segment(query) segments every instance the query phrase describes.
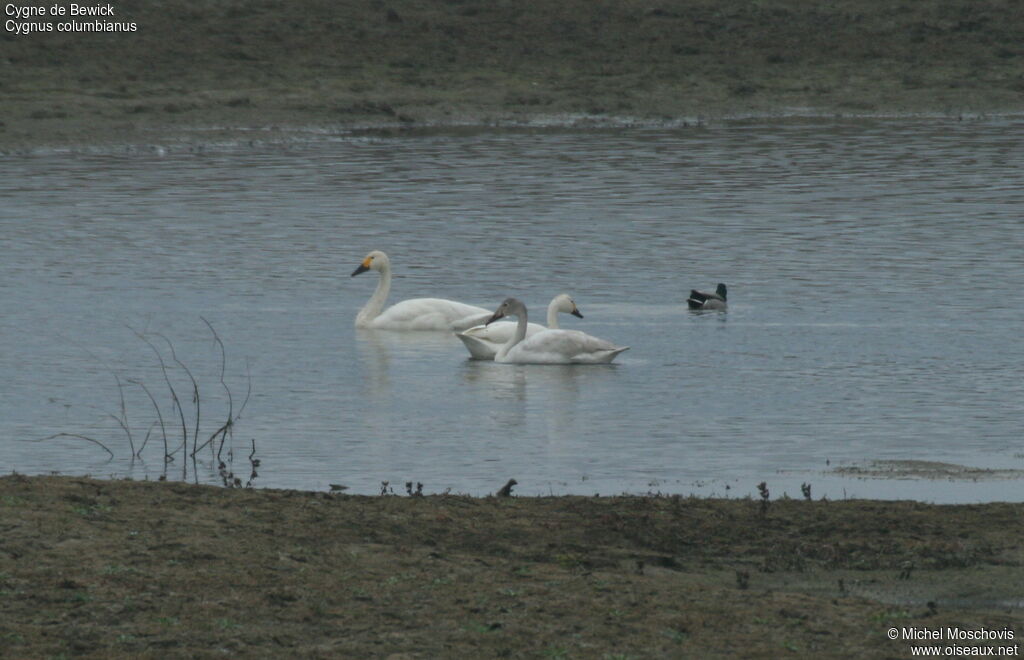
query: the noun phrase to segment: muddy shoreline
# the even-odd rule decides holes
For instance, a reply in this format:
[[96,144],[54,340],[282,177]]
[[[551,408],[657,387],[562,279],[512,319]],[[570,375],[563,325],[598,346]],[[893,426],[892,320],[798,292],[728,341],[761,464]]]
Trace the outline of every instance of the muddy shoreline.
[[[463,125],[515,125],[538,122],[565,125],[673,125],[746,116],[862,116],[924,114],[952,117],[1022,112],[1024,100],[1024,13],[999,0],[954,0],[937,4],[847,0],[809,9],[804,3],[780,2],[767,5],[736,0],[671,0],[659,3],[553,0],[527,5],[456,0],[441,3],[299,0],[284,9],[275,3],[149,1],[114,6],[115,13],[100,22],[134,23],[136,31],[101,33],[2,30],[0,149],[8,152],[47,146],[283,139],[316,131],[335,133],[361,127],[392,128]],[[54,24],[69,18],[33,17]]]
[[1016,640],[944,642],[961,646],[1007,646],[1022,638],[1019,574],[1024,553],[1019,534],[1024,504],[945,505],[861,500],[722,500],[682,497],[579,497],[347,496],[328,493],[220,488],[179,483],[12,475],[0,478],[0,638],[6,657],[326,657],[439,658],[445,657],[576,658],[764,657],[867,658],[910,657],[910,640],[888,638],[890,628],[1011,631]]

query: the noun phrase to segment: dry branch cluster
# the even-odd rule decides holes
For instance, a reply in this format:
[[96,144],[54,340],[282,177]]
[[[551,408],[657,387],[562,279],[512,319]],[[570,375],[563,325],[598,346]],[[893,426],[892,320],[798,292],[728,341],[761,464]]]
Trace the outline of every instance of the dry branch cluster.
[[[124,378],[112,368],[108,367],[116,382],[119,399],[118,414],[107,411],[106,415],[116,421],[128,441],[132,461],[142,459],[144,451],[157,430],[162,441],[164,469],[161,478],[166,478],[168,466],[175,461],[179,452],[185,460],[181,460],[183,481],[188,478],[188,458],[193,464],[193,475],[196,475],[197,454],[206,447],[210,448],[211,457],[217,461],[220,475],[226,486],[241,486],[241,480],[235,477],[228,466],[234,458],[230,442],[235,425],[240,418],[250,397],[252,386],[251,375],[247,374],[248,384],[246,396],[236,412],[233,395],[225,379],[227,363],[225,346],[213,325],[206,318],[200,317],[209,330],[220,354],[219,383],[227,399],[226,415],[214,431],[208,435],[201,428],[201,403],[200,386],[192,371],[178,356],[170,339],[159,332],[142,332],[129,327],[133,334],[150,348],[158,361],[163,380],[170,398],[170,413],[165,416],[166,402],[161,409],[158,395],[143,381],[136,378]],[[128,387],[137,387],[147,396],[156,417],[150,422],[141,443],[136,444],[136,437],[129,422],[125,391]],[[187,410],[171,379],[171,373],[175,368],[184,373],[191,384],[191,408]],[[59,432],[39,440],[49,440],[60,437],[72,437],[90,442],[103,449],[112,459],[116,456],[107,443],[88,435],[72,432]],[[253,469],[247,486],[255,478],[259,461],[255,457],[255,439],[248,459]],[[180,443],[173,447],[174,426],[170,419],[177,418],[181,433]],[[170,364],[157,344],[164,343],[170,356]]]

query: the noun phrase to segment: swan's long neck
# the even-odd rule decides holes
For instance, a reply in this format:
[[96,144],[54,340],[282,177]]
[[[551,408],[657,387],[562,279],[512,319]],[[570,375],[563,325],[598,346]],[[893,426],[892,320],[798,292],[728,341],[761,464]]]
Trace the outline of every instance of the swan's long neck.
[[526,337],[528,324],[527,315],[524,309],[518,316],[517,326],[510,347],[522,341]]
[[559,329],[558,319],[557,317],[559,312],[558,307],[558,298],[551,300],[547,309],[547,327],[550,329]]
[[357,315],[356,320],[356,325],[360,327],[366,326],[374,320],[382,311],[390,290],[391,280],[390,268],[386,267],[380,270],[380,277],[376,288],[373,294]]
[[548,327],[551,329],[558,329],[558,298],[552,298],[550,303],[548,303]]
[[526,311],[522,310],[517,315],[518,320],[514,334],[499,350],[496,359],[503,357],[516,345],[522,341],[526,337],[528,321]]

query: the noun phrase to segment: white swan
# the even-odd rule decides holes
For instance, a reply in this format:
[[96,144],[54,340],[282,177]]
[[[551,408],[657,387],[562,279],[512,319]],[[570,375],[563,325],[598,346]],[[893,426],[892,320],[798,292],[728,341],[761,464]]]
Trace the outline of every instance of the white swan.
[[514,335],[496,353],[494,360],[500,363],[544,364],[586,364],[609,363],[620,353],[630,347],[618,347],[606,341],[575,330],[549,329],[543,330],[527,338],[527,310],[522,302],[514,298],[508,298],[498,308],[486,324],[507,316],[516,316],[518,320]]
[[429,330],[449,331],[466,329],[480,322],[481,317],[486,318],[490,314],[486,309],[450,300],[435,298],[418,298],[401,301],[383,311],[384,304],[390,291],[391,277],[390,263],[386,254],[375,249],[369,253],[351,275],[353,277],[369,270],[379,271],[380,279],[372,296],[356,316],[355,322],[356,328],[365,328],[414,331]]
[[[461,332],[456,332],[456,336],[461,340],[474,359],[487,360],[493,360],[498,350],[514,336],[516,324],[511,322],[500,322],[487,325],[478,325]],[[547,328],[539,324],[533,323],[527,323],[526,338],[546,329],[559,329],[557,317],[559,312],[568,313],[578,317],[583,318],[572,298],[567,294],[556,295],[551,301],[547,309]],[[487,321],[492,314],[488,313],[487,318],[483,319],[482,323]]]
[[727,286],[723,283],[718,283],[715,293],[704,292],[692,289],[687,301],[690,310],[710,310],[725,311],[727,308]]

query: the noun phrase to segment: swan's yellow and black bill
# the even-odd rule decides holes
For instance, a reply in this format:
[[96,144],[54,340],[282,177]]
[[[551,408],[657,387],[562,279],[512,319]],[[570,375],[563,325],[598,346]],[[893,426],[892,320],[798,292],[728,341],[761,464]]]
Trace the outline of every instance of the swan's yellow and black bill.
[[505,316],[504,312],[500,309],[499,309],[485,322],[485,326]]
[[571,312],[572,315],[582,319],[584,317],[575,306]]
[[350,277],[353,277],[369,270],[372,259],[371,257],[368,257],[351,273]]

